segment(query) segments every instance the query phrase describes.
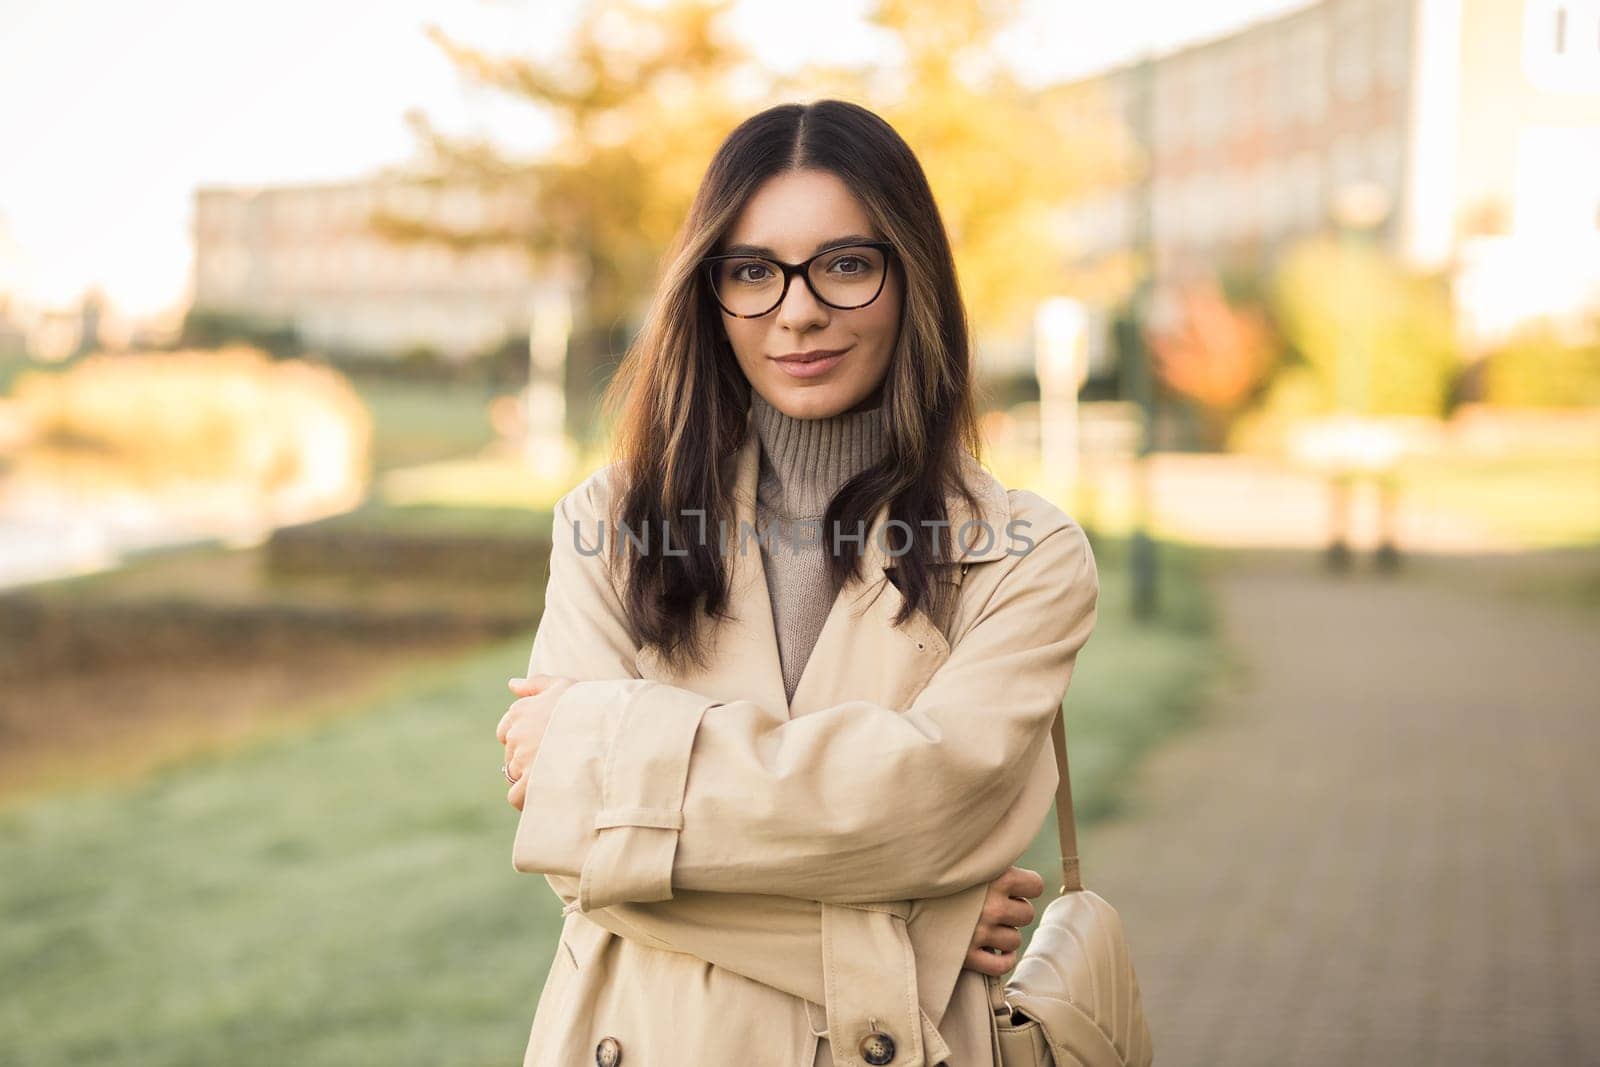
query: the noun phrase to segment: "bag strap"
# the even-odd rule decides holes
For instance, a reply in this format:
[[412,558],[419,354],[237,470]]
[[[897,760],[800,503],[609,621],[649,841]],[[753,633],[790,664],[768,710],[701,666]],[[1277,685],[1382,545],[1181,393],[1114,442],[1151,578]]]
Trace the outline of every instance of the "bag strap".
[[1057,803],[1057,818],[1062,867],[1061,893],[1083,890],[1080,871],[1065,733],[1064,712],[1058,711],[1052,724],[1052,738],[1058,772]]
[[[1079,891],[1083,889],[1076,840],[1075,818],[1070,783],[1065,733],[1064,710],[1058,710],[1052,724],[1052,739],[1058,772],[1057,805],[1058,834],[1063,874],[1060,893]],[[971,564],[963,563],[959,574],[964,578]]]

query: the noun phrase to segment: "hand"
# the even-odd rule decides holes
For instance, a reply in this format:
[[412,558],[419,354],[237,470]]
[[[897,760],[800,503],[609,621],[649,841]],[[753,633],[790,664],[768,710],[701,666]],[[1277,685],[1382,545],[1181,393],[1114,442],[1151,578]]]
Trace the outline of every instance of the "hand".
[[1035,871],[1013,866],[988,885],[988,891],[963,967],[999,978],[1015,966],[1022,939],[1020,928],[1033,921],[1035,909],[1027,899],[1041,896],[1045,888],[1042,877]]
[[496,733],[497,739],[506,746],[505,760],[509,774],[516,780],[508,789],[508,803],[521,812],[526,792],[526,771],[532,765],[555,705],[566,688],[574,683],[576,679],[535,673],[532,677],[508,679],[508,687],[518,696],[500,721]]

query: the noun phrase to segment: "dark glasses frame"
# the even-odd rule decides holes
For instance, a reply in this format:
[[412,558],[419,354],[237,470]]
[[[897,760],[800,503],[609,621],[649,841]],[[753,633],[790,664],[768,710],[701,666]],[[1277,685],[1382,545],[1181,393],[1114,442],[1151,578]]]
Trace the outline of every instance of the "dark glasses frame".
[[[745,253],[712,255],[701,258],[700,265],[709,291],[713,299],[725,314],[740,318],[758,318],[770,314],[780,306],[786,298],[793,278],[799,275],[818,302],[835,310],[854,310],[871,305],[881,294],[893,260],[899,256],[894,245],[886,241],[848,241],[820,250],[802,263],[789,263],[769,257]],[[886,254],[884,270],[877,289],[870,298],[859,304],[846,306],[834,304],[822,297],[809,277],[809,268],[814,261],[826,255],[846,249],[864,247],[880,249]],[[783,285],[779,295],[771,306],[762,312],[751,314],[739,314],[728,309],[717,295],[715,280],[716,264],[726,260],[754,260],[777,267],[783,275]]]

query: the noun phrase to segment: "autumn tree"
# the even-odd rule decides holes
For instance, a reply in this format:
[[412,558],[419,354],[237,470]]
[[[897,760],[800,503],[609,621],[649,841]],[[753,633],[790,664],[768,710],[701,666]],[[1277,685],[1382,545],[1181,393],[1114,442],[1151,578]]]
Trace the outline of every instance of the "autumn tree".
[[436,26],[427,30],[432,40],[477,81],[514,95],[554,118],[560,133],[551,151],[535,161],[513,161],[492,143],[444,134],[419,114],[410,118],[444,179],[521,188],[530,202],[530,225],[524,233],[478,233],[483,242],[522,244],[542,265],[558,265],[571,273],[577,296],[567,370],[568,408],[573,429],[592,429],[598,398],[615,356],[623,351],[661,266],[660,258],[685,215],[704,169],[720,140],[766,95],[766,86],[744,53],[719,25],[732,0],[691,0],[662,5],[626,0],[606,0],[589,8],[557,62],[515,55],[495,55],[452,38]]
[[1372,243],[1321,237],[1296,244],[1279,268],[1272,286],[1275,318],[1303,362],[1292,368],[1316,396],[1318,411],[1365,415],[1444,415],[1459,363],[1450,295],[1442,278],[1415,273]]
[[1131,139],[1093,82],[1026,87],[1007,63],[1003,36],[1014,27],[1021,8],[1017,0],[879,0],[868,9],[868,22],[886,41],[886,61],[857,68],[810,68],[807,81],[867,102],[888,120],[913,148],[927,173],[952,240],[965,299],[979,330],[1029,321],[1040,299],[1073,291],[1072,252],[1061,225],[1063,207],[1086,193],[1121,180],[1133,164]]
[[1195,403],[1204,427],[1202,436],[1212,448],[1223,445],[1229,423],[1257,393],[1276,363],[1277,342],[1264,310],[1246,303],[1232,303],[1217,281],[1208,276],[1180,287],[1175,296],[1176,312],[1170,325],[1147,331],[1151,363],[1157,378],[1168,388]]
[[1087,86],[1029,89],[1007,68],[999,39],[1017,15],[1017,0],[975,4],[962,0],[881,0],[868,12],[869,30],[884,41],[883,60],[856,67],[809,65],[788,77],[760,67],[722,28],[731,0],[594,0],[558,63],[488,54],[431,29],[430,36],[473,78],[515,95],[555,118],[562,134],[547,157],[519,165],[490,144],[445,136],[419,116],[412,120],[444,173],[476,181],[514,183],[527,189],[533,223],[525,235],[483,234],[484,240],[521,240],[535,255],[575,265],[581,304],[569,356],[569,407],[578,423],[588,423],[613,354],[622,352],[653,288],[661,256],[678,228],[716,145],[743,119],[774,102],[835,97],[857,101],[883,115],[907,140],[925,167],[953,241],[961,282],[978,331],[1028,321],[1038,299],[1070,290],[1069,257],[1059,223],[1061,207],[1094,183],[1114,176],[1128,152],[1120,130]]

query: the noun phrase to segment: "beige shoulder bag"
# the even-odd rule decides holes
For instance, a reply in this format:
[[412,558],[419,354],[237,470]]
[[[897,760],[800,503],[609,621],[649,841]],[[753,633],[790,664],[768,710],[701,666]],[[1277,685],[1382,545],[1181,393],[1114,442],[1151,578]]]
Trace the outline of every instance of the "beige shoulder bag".
[[1061,894],[1046,907],[1027,947],[1008,979],[987,978],[991,1007],[991,1036],[996,1067],[1143,1067],[1152,1063],[1152,1045],[1122,923],[1116,911],[1100,896],[1084,888],[1080,877],[1063,716],[1058,712],[1051,729],[1059,775],[1057,810],[1063,874]]

